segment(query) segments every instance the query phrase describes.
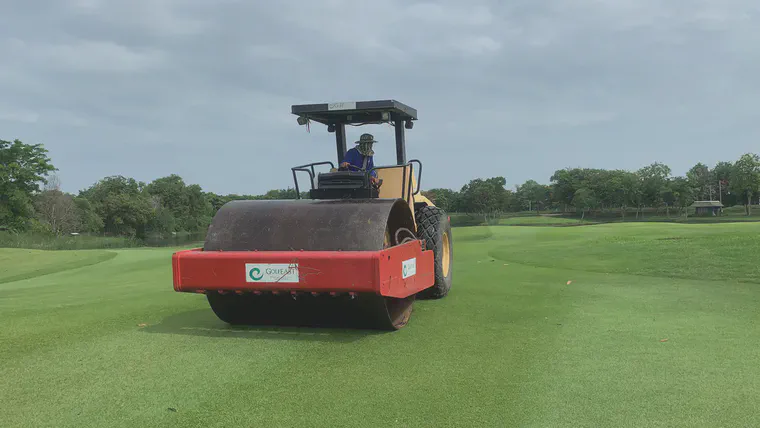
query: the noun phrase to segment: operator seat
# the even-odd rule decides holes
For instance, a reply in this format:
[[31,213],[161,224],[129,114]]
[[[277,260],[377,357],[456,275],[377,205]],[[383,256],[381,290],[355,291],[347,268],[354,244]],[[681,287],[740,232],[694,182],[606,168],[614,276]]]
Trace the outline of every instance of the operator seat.
[[367,173],[359,171],[330,171],[332,172],[318,174],[316,178],[316,187],[310,191],[310,195],[311,199],[354,199],[379,198],[379,192],[371,183]]

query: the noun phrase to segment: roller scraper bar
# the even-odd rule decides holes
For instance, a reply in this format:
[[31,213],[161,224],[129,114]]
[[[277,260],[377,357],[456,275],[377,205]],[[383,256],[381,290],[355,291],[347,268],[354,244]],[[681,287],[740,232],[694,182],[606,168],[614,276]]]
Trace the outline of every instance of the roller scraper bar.
[[420,241],[414,240],[385,250],[373,251],[205,251],[199,249],[176,252],[173,256],[174,290],[181,292],[283,292],[330,293],[371,293],[394,298],[406,298],[434,285],[433,251],[423,249]]

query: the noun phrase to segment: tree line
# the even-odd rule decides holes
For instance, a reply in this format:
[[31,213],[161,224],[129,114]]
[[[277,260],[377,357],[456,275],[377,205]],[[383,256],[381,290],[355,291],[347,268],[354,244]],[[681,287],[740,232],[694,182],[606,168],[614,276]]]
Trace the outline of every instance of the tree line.
[[262,195],[221,195],[203,191],[198,184],[188,184],[179,176],[174,174],[156,179],[149,183],[118,175],[106,177],[75,194],[60,191],[60,182],[55,174],[57,170],[48,155],[48,151],[40,144],[26,144],[18,140],[10,141],[0,140],[0,229],[21,232],[32,232],[59,235],[74,233],[95,233],[114,236],[125,236],[143,238],[153,235],[165,236],[174,233],[193,233],[205,231],[217,210],[230,200],[261,199],[293,199],[297,196],[294,189],[272,190]]
[[670,166],[657,162],[634,171],[585,168],[567,168],[558,170],[550,177],[549,184],[541,184],[531,179],[511,190],[505,187],[506,179],[502,177],[472,180],[458,191],[439,188],[429,190],[423,193],[446,211],[481,215],[486,219],[508,212],[534,211],[539,215],[542,211],[577,212],[583,217],[592,211],[618,210],[624,217],[629,210],[634,209],[636,217],[646,208],[663,209],[669,216],[671,211],[688,214],[687,208],[697,201],[721,201],[724,206],[744,205],[746,215],[750,215],[753,202],[757,205],[760,194],[760,156],[748,152],[733,162],[721,161],[710,167],[702,163],[697,163],[683,176],[673,176]]
[[[62,192],[56,174],[57,170],[43,145],[0,140],[0,229],[22,232],[27,231],[59,235],[75,232],[137,237],[178,233],[204,232],[218,209],[231,200],[269,199],[294,199],[297,195],[293,188],[272,190],[262,195],[221,195],[203,191],[198,184],[188,184],[179,176],[174,174],[146,183],[120,175],[106,177],[75,194]],[[446,211],[481,215],[486,219],[509,212],[534,211],[538,214],[544,211],[578,212],[582,217],[592,211],[618,209],[624,214],[630,209],[635,209],[637,218],[644,207],[682,211],[696,200],[720,200],[727,206],[742,204],[750,216],[752,203],[760,194],[760,156],[749,153],[732,162],[718,162],[712,167],[699,163],[690,169],[685,176],[672,176],[670,167],[661,163],[654,163],[635,171],[582,168],[567,168],[556,171],[545,185],[531,179],[513,189],[506,189],[506,180],[503,176],[472,180],[459,190],[436,188],[422,192]]]

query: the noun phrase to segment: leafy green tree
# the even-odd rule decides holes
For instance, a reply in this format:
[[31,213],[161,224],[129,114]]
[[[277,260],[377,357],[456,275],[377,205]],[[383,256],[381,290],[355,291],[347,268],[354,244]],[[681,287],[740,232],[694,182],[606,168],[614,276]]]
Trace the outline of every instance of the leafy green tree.
[[597,206],[598,202],[596,196],[592,190],[588,188],[584,187],[577,190],[576,191],[572,202],[576,209],[580,209],[582,213],[581,220],[585,218],[586,213]]
[[607,209],[614,207],[623,207],[627,205],[627,194],[624,185],[624,171],[616,170],[597,170],[590,170],[589,178],[584,186],[592,190],[602,208]]
[[629,203],[628,191],[625,187],[627,171],[583,168],[574,168],[556,171],[552,177],[552,200],[562,206],[566,210],[568,205],[574,205],[575,196],[578,189],[585,188],[593,193],[597,208],[608,209],[614,207],[626,208]]
[[583,184],[579,169],[573,169],[567,168],[562,170],[557,170],[550,178],[552,185],[553,200],[561,206],[565,212],[568,206],[573,205],[575,193],[579,186]]
[[736,193],[742,195],[747,217],[751,215],[751,210],[752,198],[760,189],[760,157],[755,154],[748,153],[743,155],[740,159],[735,162],[730,179],[730,185],[731,191]]
[[104,227],[103,219],[97,213],[90,202],[84,197],[78,196],[80,197],[74,197],[74,202],[77,208],[77,215],[79,226],[79,230],[82,232],[102,232]]
[[643,179],[636,173],[629,173],[624,177],[624,181],[627,191],[627,206],[632,206],[636,208],[636,219],[638,219],[639,215],[643,215],[642,209],[644,205]]
[[670,190],[673,197],[673,204],[678,207],[682,213],[684,213],[688,218],[688,208],[695,200],[695,192],[699,191],[694,186],[693,181],[683,177],[674,177],[670,183]]
[[662,198],[664,189],[666,191],[667,181],[671,174],[671,170],[668,166],[658,162],[656,162],[638,170],[637,172],[642,182],[642,195],[644,204],[656,208],[661,206],[664,202]]
[[713,169],[713,175],[716,182],[715,184],[718,188],[717,197],[725,206],[733,206],[739,203],[738,199],[735,194],[730,193],[730,179],[735,165],[731,162],[722,161],[717,163]]
[[186,185],[183,179],[175,174],[155,180],[146,186],[145,190],[155,199],[153,204],[154,212],[150,227],[151,231],[160,233],[184,231],[193,232],[207,228],[211,221],[211,217],[214,211],[213,206],[199,185]]
[[495,218],[500,215],[505,204],[506,194],[506,181],[504,177],[495,177],[487,179],[478,179],[472,180],[460,190],[461,199],[460,200],[465,213],[482,215],[487,223],[489,218]]
[[111,176],[103,179],[87,189],[80,192],[80,196],[86,198],[92,205],[103,221],[105,233],[129,236],[135,236],[141,238],[145,237],[147,226],[153,213],[153,207],[148,194],[144,190],[145,184],[132,179],[121,176]]
[[694,197],[703,200],[712,200],[715,194],[717,182],[715,179],[714,171],[710,170],[708,166],[701,163],[697,163],[686,174],[689,184],[692,188]]
[[503,204],[503,211],[508,212],[517,212],[522,211],[522,207],[521,202],[518,197],[516,192],[512,191],[513,190],[506,189]]
[[643,196],[641,181],[638,175],[634,173],[626,171],[622,171],[619,176],[619,185],[622,190],[623,194],[619,201],[621,205],[623,219],[625,219],[628,207],[634,205],[637,209],[636,214],[637,218],[641,207]]
[[725,161],[719,161],[715,166],[712,171],[716,181],[722,181],[729,182],[732,172],[734,168],[734,163]]
[[28,226],[28,222],[34,217],[33,194],[40,191],[40,184],[47,182],[46,176],[56,170],[47,154],[49,152],[40,144],[26,144],[17,139],[12,142],[0,139],[0,226],[6,226],[13,229],[22,230]]
[[[248,199],[259,200],[284,200],[295,199],[297,198],[297,194],[294,188],[290,188],[284,189],[273,189],[268,191],[262,195],[251,196],[247,196]],[[302,198],[304,194],[302,191]]]
[[206,198],[200,186],[196,184],[185,187],[186,191],[188,207],[188,214],[184,217],[183,222],[184,230],[191,232],[205,230],[210,225],[212,218],[212,207],[210,203]]
[[211,205],[212,209],[212,213],[216,213],[220,208],[230,200],[227,196],[218,195],[212,192],[205,192],[206,199],[207,199]]
[[154,204],[153,208],[153,212],[146,227],[148,232],[153,235],[159,235],[164,236],[180,230],[177,220],[169,209],[163,206]]
[[186,190],[186,186],[183,179],[175,174],[156,179],[150,183],[145,187],[147,193],[156,198],[157,203],[167,209],[176,219],[187,215],[188,205],[188,199]]
[[673,191],[672,184],[672,179],[669,178],[664,185],[661,190],[660,198],[662,202],[666,208],[666,214],[669,219],[670,216],[670,208],[676,205],[676,196]]
[[535,208],[538,216],[540,214],[541,208],[545,206],[550,200],[550,190],[549,186],[540,184],[534,180],[528,180],[517,188],[516,194],[518,198],[523,204],[523,206],[527,207],[531,210]]
[[434,188],[421,193],[434,203],[434,204],[447,212],[456,212],[458,205],[459,193],[453,190],[442,188]]

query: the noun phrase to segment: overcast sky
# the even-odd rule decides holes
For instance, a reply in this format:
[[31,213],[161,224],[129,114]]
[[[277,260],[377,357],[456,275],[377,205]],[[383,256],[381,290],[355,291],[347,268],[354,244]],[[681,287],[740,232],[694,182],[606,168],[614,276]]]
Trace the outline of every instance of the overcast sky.
[[[44,144],[49,150],[65,191],[76,192],[103,177],[118,174],[146,181],[173,173],[216,193],[258,193],[291,185],[290,166],[335,158],[334,139],[323,126],[299,127],[289,109],[292,104],[394,98],[419,110],[419,120],[407,136],[408,156],[424,161],[423,187],[459,188],[473,177],[505,176],[510,187],[531,178],[546,183],[554,170],[570,166],[634,169],[655,161],[667,162],[680,175],[698,161],[734,160],[747,151],[760,152],[760,3],[756,0],[622,0],[401,1],[67,0],[0,1],[0,139]],[[373,132],[378,139],[376,163],[394,163],[393,132],[387,125],[349,129],[349,148],[362,132]]]

